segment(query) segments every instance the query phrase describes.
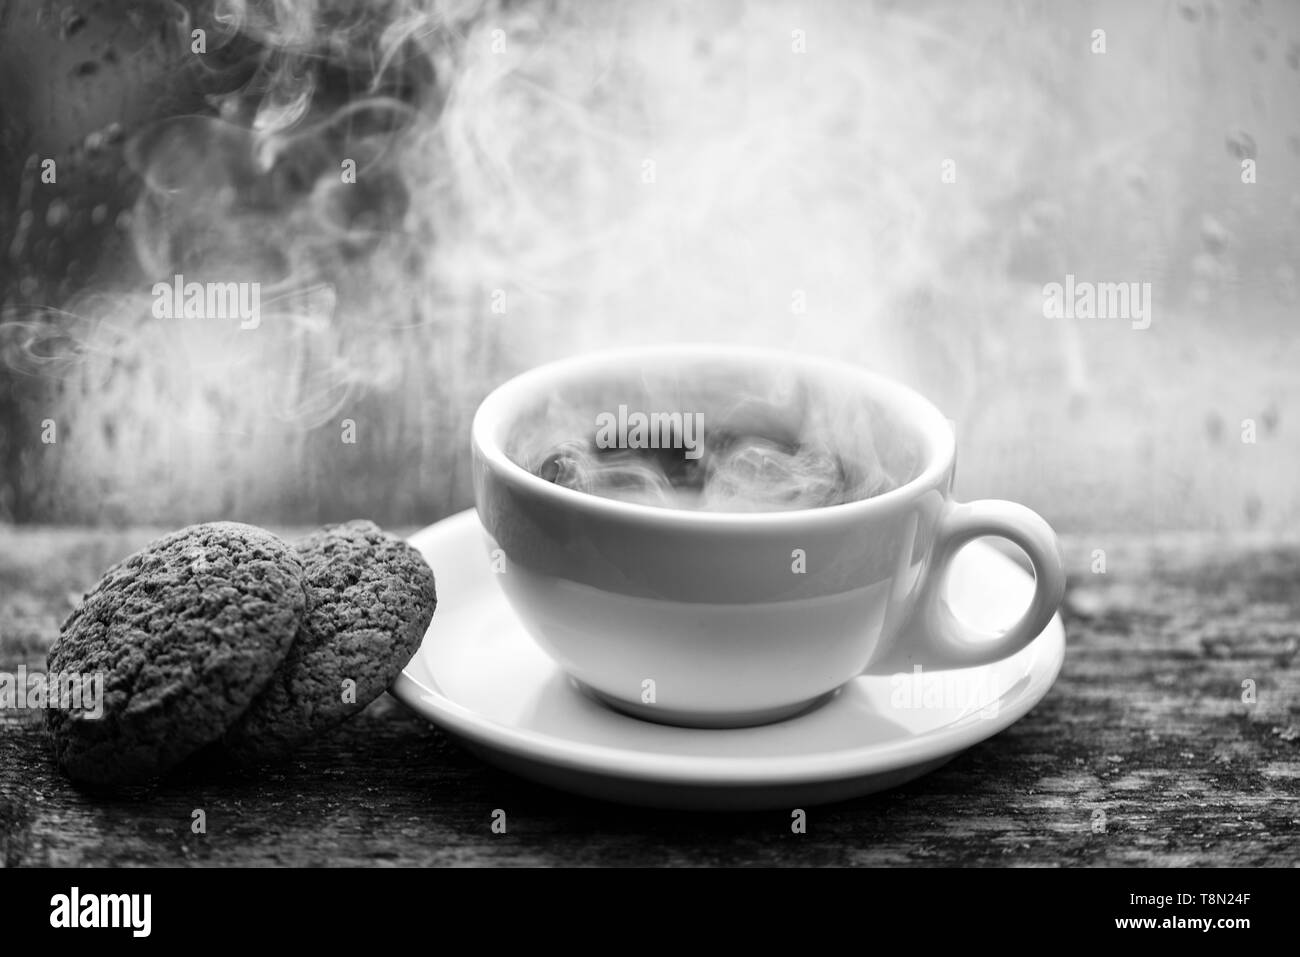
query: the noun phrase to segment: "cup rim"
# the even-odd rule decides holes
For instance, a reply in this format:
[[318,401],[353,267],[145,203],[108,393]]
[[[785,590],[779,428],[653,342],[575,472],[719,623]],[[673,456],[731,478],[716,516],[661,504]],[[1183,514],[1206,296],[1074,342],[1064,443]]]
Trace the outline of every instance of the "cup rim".
[[[955,435],[950,422],[931,401],[904,384],[856,365],[810,353],[714,343],[645,346],[593,351],[558,359],[522,372],[494,388],[479,404],[471,424],[472,449],[506,481],[513,482],[558,505],[588,511],[610,519],[697,528],[710,526],[767,528],[814,523],[835,523],[869,517],[911,500],[938,486],[955,458]],[[878,495],[833,505],[788,510],[728,512],[672,508],[613,499],[570,488],[546,480],[513,461],[492,434],[507,413],[518,414],[527,405],[520,400],[548,383],[568,379],[590,367],[639,359],[662,359],[670,357],[693,360],[748,360],[788,366],[800,372],[821,370],[829,374],[858,378],[869,385],[872,394],[903,414],[920,437],[924,466],[910,481]]]

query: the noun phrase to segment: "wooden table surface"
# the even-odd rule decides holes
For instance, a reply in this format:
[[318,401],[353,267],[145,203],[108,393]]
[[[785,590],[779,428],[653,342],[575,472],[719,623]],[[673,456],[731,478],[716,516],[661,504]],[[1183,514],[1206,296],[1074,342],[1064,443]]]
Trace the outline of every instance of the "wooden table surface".
[[[894,791],[808,811],[807,833],[791,834],[789,812],[709,814],[651,811],[599,803],[536,786],[486,766],[386,695],[350,723],[274,770],[171,780],[155,789],[104,800],[71,788],[50,761],[38,712],[0,710],[0,861],[7,865],[932,865],[1294,865],[1300,858],[1300,699],[1300,543],[1255,538],[1167,537],[1154,540],[1090,534],[1065,538],[1071,585],[1064,610],[1068,651],[1061,676],[1046,698],[1020,722],[929,775]],[[44,667],[46,650],[73,601],[113,562],[158,534],[156,529],[102,530],[0,527],[0,671]],[[492,811],[506,810],[507,833],[492,833]],[[1105,549],[1106,572],[1094,574],[1094,549]],[[194,811],[203,810],[207,833],[193,833]]]

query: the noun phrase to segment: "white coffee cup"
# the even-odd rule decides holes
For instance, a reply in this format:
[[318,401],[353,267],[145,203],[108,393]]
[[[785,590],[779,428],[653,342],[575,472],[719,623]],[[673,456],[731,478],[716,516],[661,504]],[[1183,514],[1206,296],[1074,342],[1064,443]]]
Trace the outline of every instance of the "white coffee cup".
[[[928,400],[900,384],[850,365],[790,353],[722,346],[669,346],[585,355],[536,368],[501,385],[481,403],[472,426],[473,478],[477,506],[505,595],[534,640],[581,685],[612,707],[652,721],[702,727],[738,727],[780,720],[810,707],[879,660],[900,641],[908,641],[910,661],[929,669],[979,665],[1022,650],[1050,621],[1064,595],[1065,575],[1057,538],[1043,518],[1022,505],[996,499],[959,503],[952,496],[956,442],[949,422]],[[537,409],[563,394],[609,390],[605,405],[616,407],[624,395],[618,382],[634,390],[649,370],[669,368],[697,378],[734,373],[811,383],[849,403],[868,403],[914,452],[917,466],[909,481],[873,497],[823,507],[787,511],[727,513],[667,508],[602,497],[548,482],[512,459],[511,449],[534,423]],[[979,633],[955,617],[944,600],[943,582],[952,556],[963,544],[985,535],[1006,538],[1023,549],[1036,575],[1034,594],[1026,611],[997,634]]]

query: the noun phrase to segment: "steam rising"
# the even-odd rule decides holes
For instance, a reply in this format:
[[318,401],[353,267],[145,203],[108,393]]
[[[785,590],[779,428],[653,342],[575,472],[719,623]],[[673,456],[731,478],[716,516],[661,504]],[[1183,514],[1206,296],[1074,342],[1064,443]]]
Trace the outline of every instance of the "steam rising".
[[[889,366],[894,345],[887,321],[899,299],[942,278],[943,263],[985,233],[985,224],[958,190],[936,187],[938,157],[984,138],[1000,58],[956,41],[941,12],[923,23],[891,9],[834,3],[798,10],[780,3],[501,3],[464,0],[219,0],[175,21],[176,43],[188,46],[191,27],[208,29],[208,55],[190,58],[209,91],[206,109],[134,131],[125,153],[140,195],[121,225],[135,252],[135,271],[6,329],[6,359],[59,382],[60,415],[77,424],[78,447],[47,452],[46,472],[90,512],[137,487],[152,489],[158,516],[245,503],[282,518],[311,518],[318,488],[354,488],[359,507],[417,521],[470,501],[464,435],[477,400],[514,370],[595,346],[701,339],[801,346]],[[791,507],[872,493],[884,479],[869,458],[834,458],[846,429],[786,444],[761,431],[710,449],[706,493],[718,507]],[[148,290],[178,273],[199,282],[260,282],[264,320],[254,333],[208,320],[154,320]],[[632,461],[602,463],[607,478],[659,496],[664,483]],[[956,82],[899,88],[921,47]],[[592,462],[576,452],[555,467],[571,482],[596,483]],[[356,421],[364,455],[338,455],[340,421]],[[414,477],[394,501],[372,479],[400,468]],[[979,147],[1013,168],[1029,143]],[[340,180],[344,160],[356,162],[356,183]],[[807,56],[791,47],[796,31],[807,39]],[[734,410],[716,408],[719,429]]]

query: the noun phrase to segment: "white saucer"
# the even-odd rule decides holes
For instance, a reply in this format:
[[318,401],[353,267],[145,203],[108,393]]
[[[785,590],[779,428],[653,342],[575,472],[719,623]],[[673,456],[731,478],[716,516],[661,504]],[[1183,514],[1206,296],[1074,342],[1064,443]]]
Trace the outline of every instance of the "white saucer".
[[[931,672],[911,678],[912,664],[903,658],[875,666],[811,712],[755,729],[701,730],[654,724],[615,712],[583,693],[534,643],[516,619],[494,579],[477,514],[469,509],[416,533],[409,541],[427,558],[437,578],[438,608],[422,645],[390,690],[398,699],[451,734],[489,763],[551,786],[599,798],[647,806],[723,810],[800,807],[841,800],[893,787],[922,775],[1014,723],[1042,699],[1058,675],[1064,656],[1064,633],[1059,616],[1023,651],[991,666]],[[1029,602],[1034,580],[1013,561],[977,541],[955,556],[947,593],[954,610],[974,625],[991,628],[1010,622]]]

